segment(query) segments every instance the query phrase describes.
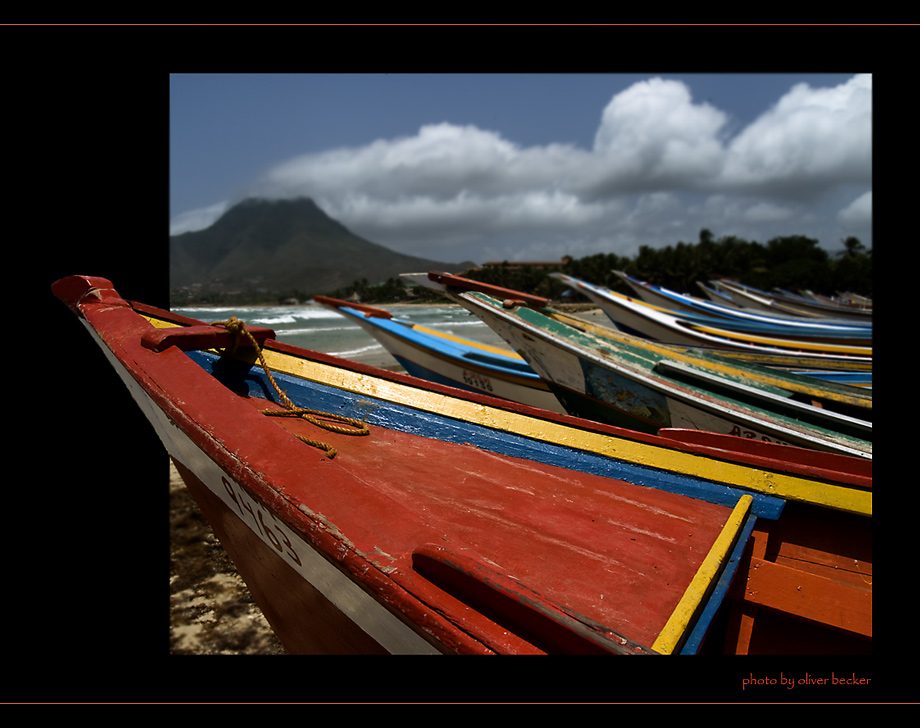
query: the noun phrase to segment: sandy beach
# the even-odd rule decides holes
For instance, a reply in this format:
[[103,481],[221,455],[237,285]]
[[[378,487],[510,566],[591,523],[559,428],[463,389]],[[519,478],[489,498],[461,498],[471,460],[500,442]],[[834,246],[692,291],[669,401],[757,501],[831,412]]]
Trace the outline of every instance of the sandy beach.
[[180,655],[227,654],[285,654],[281,646],[259,608],[255,605],[245,584],[187,490],[174,466],[170,462],[170,654]]
[[[235,568],[186,488],[174,466],[170,463],[169,501],[170,507],[170,654],[181,655],[226,654],[286,654]],[[389,354],[382,351],[372,365],[391,370],[403,371]],[[576,314],[590,321],[602,322],[602,315],[598,310],[584,307]]]

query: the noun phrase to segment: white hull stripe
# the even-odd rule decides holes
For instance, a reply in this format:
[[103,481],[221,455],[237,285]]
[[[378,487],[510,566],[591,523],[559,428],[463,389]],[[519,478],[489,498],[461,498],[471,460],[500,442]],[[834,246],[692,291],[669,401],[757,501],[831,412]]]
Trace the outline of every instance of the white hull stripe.
[[153,426],[170,455],[192,471],[212,493],[216,496],[261,539],[275,550],[281,558],[358,626],[392,654],[441,654],[437,649],[370,596],[293,531],[279,521],[267,510],[261,509],[263,524],[268,517],[272,526],[288,542],[279,550],[279,541],[270,539],[257,522],[260,507],[253,499],[245,496],[254,513],[240,507],[239,499],[246,492],[209,457],[153,402],[140,385],[125,369],[89,324],[81,320],[105,354],[139,406]]

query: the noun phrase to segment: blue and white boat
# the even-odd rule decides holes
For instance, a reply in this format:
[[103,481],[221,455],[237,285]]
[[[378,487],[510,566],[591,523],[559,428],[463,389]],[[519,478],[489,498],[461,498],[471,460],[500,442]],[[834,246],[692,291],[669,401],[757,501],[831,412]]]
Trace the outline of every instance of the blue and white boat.
[[820,301],[788,293],[771,293],[734,281],[720,279],[712,281],[716,289],[728,296],[737,306],[774,313],[778,312],[808,319],[818,319],[830,317],[866,322],[872,320],[872,308],[837,304],[830,301]]
[[561,273],[551,275],[585,296],[604,311],[616,327],[622,331],[668,344],[719,349],[729,352],[742,352],[750,362],[773,366],[773,362],[786,361],[791,365],[784,367],[805,371],[816,370],[872,372],[872,341],[860,343],[831,343],[807,339],[802,337],[779,336],[767,333],[759,334],[734,330],[716,323],[697,321],[688,316],[647,304],[610,290]]
[[389,311],[323,296],[315,296],[314,301],[335,311],[358,325],[379,342],[411,376],[469,391],[482,393],[560,413],[566,412],[547,385],[522,357],[515,352],[457,336],[423,326],[406,319],[394,317]]
[[871,459],[872,446],[871,419],[871,395],[853,390],[844,408],[838,409],[844,402],[835,388],[788,374],[783,377],[752,367],[740,367],[672,347],[663,347],[631,335],[605,336],[565,323],[550,307],[532,308],[511,299],[503,301],[477,290],[468,290],[466,279],[434,275],[433,283],[504,338],[544,378],[571,415],[652,433],[668,427],[696,429]]
[[621,271],[613,271],[632,289],[635,294],[648,304],[670,310],[692,321],[717,324],[733,330],[763,333],[831,342],[843,342],[856,341],[863,343],[872,341],[872,320],[862,321],[839,319],[805,319],[779,313],[769,314],[765,312],[722,305],[677,292],[639,280]]
[[[75,276],[56,281],[51,289],[87,330],[89,353],[81,346],[66,352],[79,373],[108,361],[109,377],[74,378],[71,390],[80,394],[88,459],[112,457],[111,433],[124,424],[107,407],[109,389],[129,391],[163,446],[288,653],[337,654],[748,654],[784,651],[791,633],[795,653],[869,654],[872,646],[871,461],[704,433],[669,432],[647,435],[470,393],[279,342],[271,329],[247,325],[235,317],[211,324],[122,298],[106,278]],[[155,470],[158,457],[135,461],[135,470]]]

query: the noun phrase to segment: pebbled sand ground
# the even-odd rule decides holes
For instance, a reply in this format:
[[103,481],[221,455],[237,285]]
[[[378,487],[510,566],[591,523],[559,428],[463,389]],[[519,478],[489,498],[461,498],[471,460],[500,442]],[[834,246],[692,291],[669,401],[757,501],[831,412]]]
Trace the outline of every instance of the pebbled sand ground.
[[188,492],[175,467],[170,464],[170,654],[181,655],[224,654],[285,654],[283,649],[260,610],[253,601],[245,584]]

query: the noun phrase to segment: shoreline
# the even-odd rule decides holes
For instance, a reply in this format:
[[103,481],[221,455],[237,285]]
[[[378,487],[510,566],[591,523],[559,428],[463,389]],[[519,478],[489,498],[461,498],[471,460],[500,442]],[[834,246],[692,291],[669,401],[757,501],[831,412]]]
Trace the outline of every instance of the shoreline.
[[[170,306],[170,310],[197,310],[246,309],[272,308],[295,309],[300,307],[317,305],[311,300],[296,304],[271,303],[249,304],[191,304]],[[456,307],[463,308],[459,304],[448,301],[434,302],[419,302],[398,301],[389,303],[365,302],[353,302],[362,305],[386,309],[393,308],[431,307],[444,308]],[[568,313],[591,312],[595,310],[600,310],[595,304],[587,302],[583,303],[567,303],[561,302],[552,304],[552,309]]]
[[[297,308],[310,305],[320,305],[314,303],[313,298],[299,303],[271,303],[209,304],[193,303],[173,306],[174,308],[189,309],[199,309],[203,310],[214,309],[239,308]],[[349,303],[357,303],[362,305],[378,307],[396,307],[427,306],[440,307],[456,306],[460,305],[449,301],[405,301],[383,302],[369,302],[355,301]]]
[[[406,370],[387,349],[369,334],[367,334],[367,342],[376,344],[376,348],[351,357],[326,351],[322,353],[330,354],[346,361],[353,361],[388,371],[406,374]],[[585,320],[590,323],[606,326],[612,325],[604,312],[592,303],[563,303],[554,309]],[[484,324],[482,330],[466,337],[485,344],[511,350],[510,344]],[[391,304],[379,304],[380,308],[409,309],[413,307],[424,306],[435,308],[447,308],[464,309],[460,304],[450,302],[435,304],[402,302]],[[226,309],[233,309],[232,305],[196,309],[203,312],[211,310]],[[297,308],[293,305],[277,306],[253,306],[249,308]],[[183,310],[192,311],[197,310],[192,307],[180,306]],[[298,344],[304,348],[310,349],[312,347]],[[407,313],[405,318],[412,318]],[[324,351],[321,347],[316,351]],[[241,306],[237,308],[248,308]]]

